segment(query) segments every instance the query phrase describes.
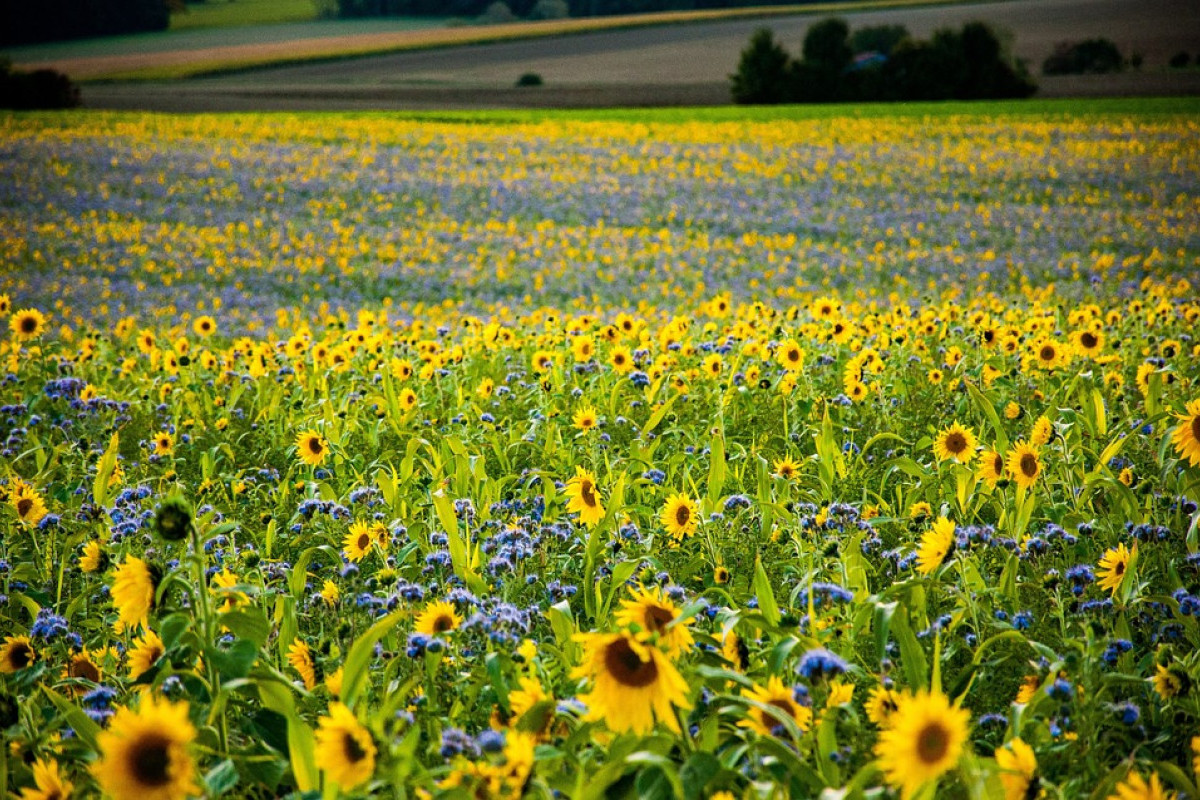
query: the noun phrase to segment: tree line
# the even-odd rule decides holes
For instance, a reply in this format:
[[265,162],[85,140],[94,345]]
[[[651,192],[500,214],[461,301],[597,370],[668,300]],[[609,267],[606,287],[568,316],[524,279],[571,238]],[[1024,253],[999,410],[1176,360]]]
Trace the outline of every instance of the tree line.
[[0,46],[5,46],[148,31],[165,30],[170,23],[170,7],[167,0],[0,0]]

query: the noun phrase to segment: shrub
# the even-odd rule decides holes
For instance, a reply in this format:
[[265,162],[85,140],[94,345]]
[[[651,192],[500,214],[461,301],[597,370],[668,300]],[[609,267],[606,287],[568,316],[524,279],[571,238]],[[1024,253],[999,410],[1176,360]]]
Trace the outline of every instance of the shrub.
[[68,76],[53,70],[43,69],[32,72],[12,71],[7,60],[0,60],[0,108],[23,110],[68,108],[80,105],[80,96],[78,86],[71,81]]
[[516,87],[533,87],[542,86],[544,82],[540,74],[531,72],[522,74],[518,79],[516,83]]
[[529,13],[528,18],[532,20],[546,20],[563,19],[569,17],[569,7],[565,0],[538,0]]
[[1189,54],[1184,50],[1173,55],[1168,62],[1171,68],[1176,69],[1186,68],[1190,61]]
[[901,25],[882,25],[862,28],[854,31],[850,38],[850,47],[854,54],[873,52],[889,55],[899,43],[909,37],[907,29]]
[[848,66],[853,55],[849,42],[849,27],[845,21],[839,18],[830,18],[810,27],[805,36],[802,51],[804,61],[817,66],[840,72]]
[[742,51],[737,72],[731,76],[733,101],[740,104],[771,104],[783,102],[787,98],[789,62],[790,57],[784,48],[775,41],[771,30],[762,27],[752,35],[749,45]]
[[1117,46],[1112,41],[1102,38],[1096,38],[1074,43],[1062,42],[1057,44],[1053,53],[1043,63],[1043,73],[1049,75],[1098,73],[1120,72],[1125,62]]
[[517,21],[517,18],[507,4],[501,0],[497,0],[487,7],[483,14],[479,16],[477,21],[482,24],[502,24]]

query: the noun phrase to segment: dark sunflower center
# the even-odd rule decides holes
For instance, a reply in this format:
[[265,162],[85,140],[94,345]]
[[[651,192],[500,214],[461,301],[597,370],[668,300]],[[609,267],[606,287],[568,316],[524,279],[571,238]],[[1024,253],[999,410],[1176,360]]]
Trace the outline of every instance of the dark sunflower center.
[[993,462],[993,469],[997,474],[1001,474],[1003,472],[1004,464],[1003,456],[997,453],[994,457]]
[[795,362],[799,361],[800,357],[800,353],[798,349],[792,348],[787,351],[787,357],[788,361]]
[[580,496],[586,506],[594,508],[597,504],[593,484],[586,480],[581,482],[580,487]]
[[1193,440],[1200,443],[1200,413],[1192,417],[1190,425],[1191,433]]
[[793,468],[789,465],[784,465],[779,468],[779,474],[784,477],[790,477],[793,473]]
[[69,676],[72,678],[84,679],[89,681],[99,683],[101,676],[99,670],[89,659],[80,659],[71,663],[69,670]]
[[625,356],[622,354],[615,354],[613,360],[615,365],[623,365],[625,362]]
[[965,451],[967,446],[966,438],[963,434],[956,431],[951,433],[946,437],[945,444],[947,450],[953,454],[959,454]]
[[34,652],[31,646],[22,642],[14,645],[10,651],[9,658],[11,665],[16,669],[22,669],[33,663],[34,659]]
[[368,533],[363,533],[358,537],[357,542],[357,547],[361,550],[365,550],[370,544],[370,537]]
[[686,526],[689,522],[691,513],[690,508],[686,505],[681,505],[676,509],[675,516],[676,524],[681,527]]
[[949,749],[949,739],[947,731],[937,722],[932,722],[921,729],[917,738],[917,755],[922,764],[931,765],[940,763],[945,757]]
[[673,613],[668,609],[658,606],[651,606],[646,609],[644,619],[647,629],[653,632],[661,632],[673,621],[674,617]]
[[367,754],[356,738],[347,732],[343,737],[343,741],[344,753],[346,760],[353,764],[357,763],[365,758]]
[[781,698],[777,698],[766,701],[765,705],[775,708],[781,711],[788,717],[794,717],[795,713],[794,708],[792,703],[786,699]]
[[452,619],[448,614],[443,614],[434,619],[433,628],[435,632],[440,633],[448,631],[452,629],[454,624]]
[[624,687],[639,688],[653,684],[658,676],[658,669],[653,659],[643,661],[626,640],[622,638],[615,641],[607,647],[605,654],[605,670]]
[[16,506],[19,516],[23,518],[30,512],[34,504],[33,499],[28,497],[22,497],[17,502]]
[[1036,476],[1038,472],[1038,462],[1036,456],[1031,453],[1026,453],[1021,456],[1019,463],[1020,469],[1024,476],[1031,478]]
[[1056,350],[1051,346],[1047,345],[1042,347],[1040,351],[1040,358],[1044,361],[1053,361],[1056,355]]
[[986,330],[983,335],[983,340],[987,343],[991,343],[995,338],[995,331],[991,330]]
[[1126,568],[1126,565],[1124,561],[1118,561],[1113,567],[1113,571],[1115,575],[1119,576],[1123,576]]
[[170,765],[169,740],[165,737],[155,734],[148,734],[135,744],[130,754],[130,771],[138,784],[147,787],[157,787],[167,785],[170,781],[169,769]]
[[1097,346],[1098,342],[1097,336],[1091,332],[1085,332],[1080,336],[1080,341],[1083,346],[1088,349],[1091,349]]
[[310,437],[307,443],[308,447],[311,453],[318,455],[324,450],[320,440],[314,437]]

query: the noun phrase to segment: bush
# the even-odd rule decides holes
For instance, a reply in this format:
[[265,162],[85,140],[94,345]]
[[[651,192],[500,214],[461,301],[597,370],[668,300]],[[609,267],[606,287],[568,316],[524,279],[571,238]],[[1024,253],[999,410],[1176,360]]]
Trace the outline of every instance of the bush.
[[853,56],[849,41],[849,27],[844,20],[837,18],[830,18],[810,27],[806,34],[802,49],[803,61],[818,67],[822,67],[839,73],[848,66]]
[[1108,39],[1096,38],[1075,43],[1061,42],[1057,44],[1053,53],[1043,63],[1043,73],[1049,75],[1078,74],[1094,73],[1099,74],[1120,71],[1125,63],[1117,45]]
[[866,27],[854,31],[850,39],[850,47],[854,54],[874,52],[889,56],[899,43],[910,37],[907,30],[903,25],[883,25]]
[[1169,66],[1174,69],[1179,69],[1186,68],[1190,61],[1189,53],[1182,51],[1173,55],[1168,62]]
[[731,76],[733,101],[739,104],[773,104],[783,102],[787,97],[789,78],[788,74],[790,57],[784,48],[775,41],[771,30],[762,27],[752,35],[749,45],[742,51],[737,72]]
[[523,73],[518,79],[516,83],[516,87],[533,87],[542,86],[544,82],[542,77],[537,73]]
[[0,46],[73,39],[144,31],[165,30],[169,26],[170,14],[166,0],[0,0]]
[[71,108],[80,105],[80,95],[78,87],[65,75],[54,70],[44,69],[29,72],[11,71],[8,61],[0,61],[0,108],[22,110]]
[[502,24],[514,22],[518,19],[506,3],[501,0],[497,0],[487,7],[483,14],[478,17],[477,21],[482,24]]
[[569,7],[566,0],[538,0],[531,10],[528,16],[529,20],[546,20],[563,19],[569,17]]

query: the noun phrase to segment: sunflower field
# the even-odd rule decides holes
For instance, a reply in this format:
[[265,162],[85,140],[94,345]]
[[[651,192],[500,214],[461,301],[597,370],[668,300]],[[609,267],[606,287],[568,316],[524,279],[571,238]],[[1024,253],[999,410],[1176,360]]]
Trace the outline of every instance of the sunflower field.
[[1200,105],[1047,103],[916,106],[901,112],[785,109],[677,113],[408,115],[151,115],[86,112],[0,116],[0,794],[25,800],[235,798],[1100,798],[1200,798]]

